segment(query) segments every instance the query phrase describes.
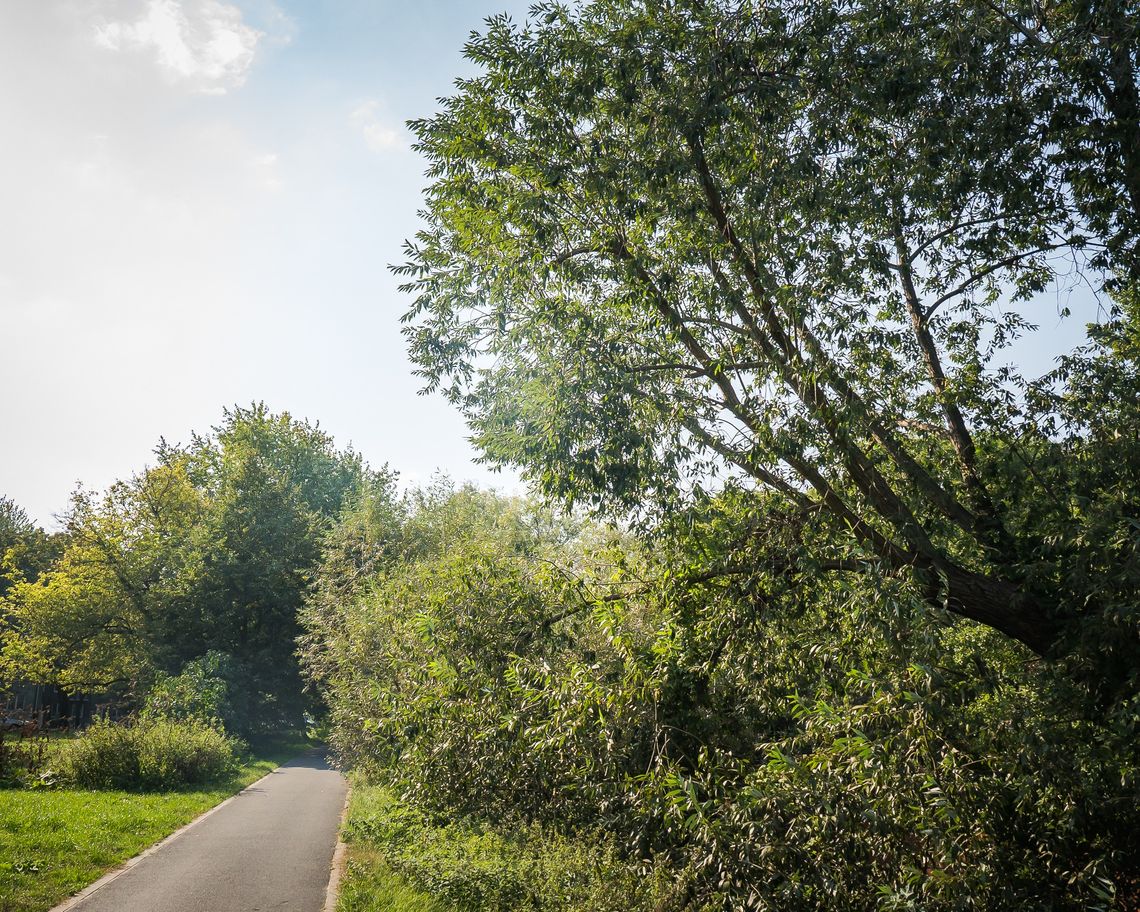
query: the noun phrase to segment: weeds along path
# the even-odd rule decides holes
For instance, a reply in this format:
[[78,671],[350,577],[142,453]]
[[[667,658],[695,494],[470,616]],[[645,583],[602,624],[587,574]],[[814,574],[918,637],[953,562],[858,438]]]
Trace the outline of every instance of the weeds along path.
[[340,773],[330,768],[319,754],[312,753],[282,766],[154,851],[78,900],[71,900],[56,909],[71,912],[252,912],[256,910],[285,910],[289,912],[318,912],[322,909],[347,785]]

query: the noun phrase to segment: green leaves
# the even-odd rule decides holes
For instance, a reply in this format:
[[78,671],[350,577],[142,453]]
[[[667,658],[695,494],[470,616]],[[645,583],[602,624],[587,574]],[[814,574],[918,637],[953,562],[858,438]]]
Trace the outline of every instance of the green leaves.
[[[524,27],[496,18],[468,47],[483,73],[460,84],[439,115],[415,124],[431,178],[422,230],[401,269],[414,300],[404,320],[410,349],[429,390],[441,390],[463,411],[487,460],[514,466],[545,495],[651,526],[692,502],[696,492],[738,483],[831,518],[827,550],[906,573],[931,606],[993,626],[1043,656],[1064,653],[1066,625],[1105,606],[1038,587],[1012,556],[1033,549],[1041,530],[1018,526],[1015,496],[1044,501],[1046,490],[1003,490],[987,465],[992,440],[1047,439],[1021,408],[1027,384],[1001,360],[1014,342],[1033,331],[1032,303],[1073,260],[1103,284],[1099,267],[1128,268],[1122,229],[1133,217],[1122,208],[1113,226],[1093,212],[1093,198],[1125,204],[1119,185],[1099,196],[1085,181],[1082,127],[1059,122],[1059,107],[1093,90],[1076,75],[1136,27],[1130,14],[1096,38],[1075,10],[1051,11],[1048,25],[986,7],[903,0],[882,5],[678,3],[601,0],[572,9],[543,9]],[[1048,26],[1078,41],[1071,54],[1026,36]],[[1134,157],[1102,122],[1095,143],[1124,163]],[[1135,95],[1135,71],[1110,78]]]
[[[1135,339],[1130,250],[1136,238],[1126,181],[1136,121],[1106,110],[1135,96],[1135,11],[1068,4],[862,3],[600,0],[571,6],[540,4],[524,26],[497,16],[467,47],[481,71],[415,127],[429,170],[424,229],[407,248],[405,333],[422,378],[463,411],[487,460],[516,466],[544,495],[615,518],[638,539],[579,530],[584,542],[521,534],[513,510],[471,494],[418,502],[382,536],[405,550],[376,560],[373,583],[315,606],[315,666],[332,699],[340,747],[432,811],[500,822],[513,815],[616,833],[633,866],[678,872],[682,908],[871,909],[1102,908],[1115,886],[1135,879],[1133,727],[1137,721]],[[1031,384],[1001,360],[1034,327],[1033,308],[1073,260],[1098,287],[1113,269],[1120,312],[1053,376]],[[1128,65],[1109,74],[1105,61],[1127,43]]]
[[343,757],[390,787],[425,816],[495,835],[533,824],[580,836],[602,827],[647,888],[651,878],[677,886],[671,897],[682,906],[794,910],[889,907],[943,910],[1051,904],[1060,909],[1098,907],[1103,891],[1127,880],[1136,843],[1130,814],[1138,782],[1128,733],[1074,718],[1065,681],[994,632],[932,618],[904,582],[876,567],[836,576],[810,557],[787,563],[788,540],[813,543],[827,528],[742,490],[707,499],[646,541],[588,523],[561,521],[535,505],[441,485],[409,496],[401,519],[374,528],[372,540],[401,543],[375,563],[372,580],[337,597],[327,588],[308,606],[306,657],[332,708],[333,740]]
[[256,405],[226,412],[222,426],[182,447],[159,444],[156,465],[112,486],[102,497],[80,490],[72,502],[63,554],[48,573],[17,584],[5,600],[0,642],[0,661],[5,679],[56,683],[73,692],[95,692],[137,707],[157,677],[182,673],[185,666],[215,649],[228,654],[237,666],[233,713],[243,729],[272,728],[299,720],[305,704],[295,655],[298,612],[326,530],[364,471],[357,455],[335,451],[331,439],[314,426]]

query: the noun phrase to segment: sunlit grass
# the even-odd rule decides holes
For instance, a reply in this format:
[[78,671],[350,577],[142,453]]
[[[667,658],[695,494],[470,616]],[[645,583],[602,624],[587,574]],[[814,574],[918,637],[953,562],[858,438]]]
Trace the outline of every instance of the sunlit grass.
[[366,784],[363,779],[356,777],[342,834],[348,845],[347,863],[336,912],[445,912],[447,907],[391,870],[381,847],[363,835],[372,821],[386,818],[391,799],[384,790]]
[[410,885],[405,879],[392,872],[380,851],[361,844],[349,845],[348,861],[336,912],[444,912],[445,907],[427,894]]

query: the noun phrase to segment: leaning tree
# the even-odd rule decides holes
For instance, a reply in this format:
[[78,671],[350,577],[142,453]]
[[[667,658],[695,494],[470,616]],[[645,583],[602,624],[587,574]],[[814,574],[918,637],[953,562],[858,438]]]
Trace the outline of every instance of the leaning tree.
[[[1137,12],[1133,5],[1080,3],[1003,8],[996,2],[754,0],[601,0],[575,6],[540,3],[524,26],[494,17],[466,48],[482,74],[461,82],[436,116],[413,124],[429,165],[425,228],[409,246],[407,335],[429,389],[441,389],[463,409],[488,460],[515,465],[549,495],[655,518],[712,482],[763,489],[769,547],[726,556],[725,573],[887,573],[906,578],[926,604],[998,629],[1042,656],[1083,652],[1116,689],[1135,669],[1138,500],[1135,243],[1138,220]],[[1106,324],[1051,377],[1031,381],[1003,361],[1008,346],[1032,326],[1044,292],[1065,275],[1088,279],[1115,295]]]

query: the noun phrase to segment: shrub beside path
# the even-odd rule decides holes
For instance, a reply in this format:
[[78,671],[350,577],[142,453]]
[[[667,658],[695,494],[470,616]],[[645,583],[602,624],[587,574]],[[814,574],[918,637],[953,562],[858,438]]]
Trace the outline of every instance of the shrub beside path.
[[322,912],[346,789],[343,775],[329,767],[320,755],[314,752],[283,765],[118,874],[99,883],[95,889],[63,904],[52,912],[253,912],[257,910],[286,910],[290,912]]

